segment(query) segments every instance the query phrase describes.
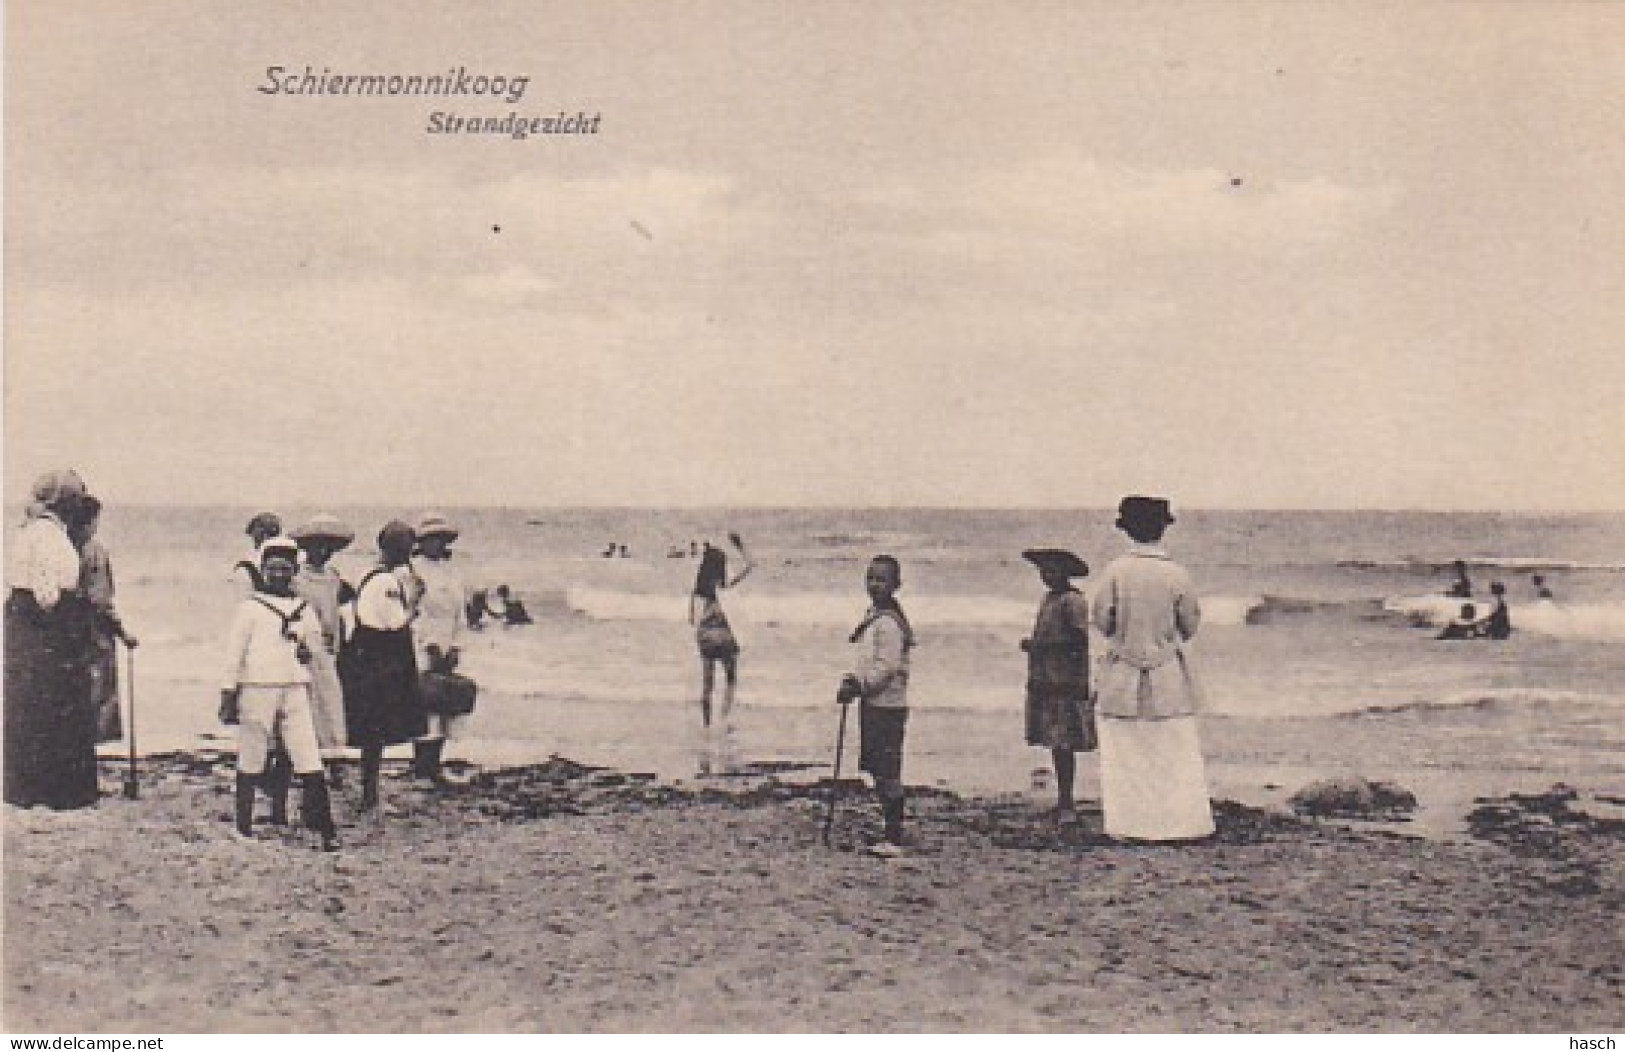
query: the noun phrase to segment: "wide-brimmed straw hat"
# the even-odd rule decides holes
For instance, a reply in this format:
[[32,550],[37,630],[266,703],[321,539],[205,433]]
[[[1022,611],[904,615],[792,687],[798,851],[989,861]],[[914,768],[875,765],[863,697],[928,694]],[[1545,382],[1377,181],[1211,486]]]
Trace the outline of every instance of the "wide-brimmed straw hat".
[[28,519],[36,518],[48,511],[59,513],[69,510],[74,503],[83,500],[87,495],[87,489],[81,477],[72,469],[58,469],[45,472],[36,479],[30,492],[30,502],[25,514]]
[[1124,497],[1119,506],[1117,525],[1121,529],[1131,524],[1143,524],[1155,526],[1164,526],[1175,522],[1168,499],[1135,495]]
[[1084,577],[1089,574],[1089,567],[1085,561],[1068,550],[1049,548],[1024,550],[1022,554],[1023,558],[1031,562],[1040,570],[1054,570],[1069,578]]
[[85,484],[77,472],[72,469],[59,469],[45,472],[36,479],[31,490],[31,499],[47,504],[54,503],[64,498],[83,498],[87,492]]
[[336,551],[344,548],[354,541],[355,532],[352,528],[333,515],[322,513],[314,516],[291,531],[289,536],[303,546],[319,542],[327,543]]
[[461,532],[442,515],[435,513],[428,513],[423,516],[416,530],[416,534],[419,540],[432,536],[444,536],[448,541],[457,539]]

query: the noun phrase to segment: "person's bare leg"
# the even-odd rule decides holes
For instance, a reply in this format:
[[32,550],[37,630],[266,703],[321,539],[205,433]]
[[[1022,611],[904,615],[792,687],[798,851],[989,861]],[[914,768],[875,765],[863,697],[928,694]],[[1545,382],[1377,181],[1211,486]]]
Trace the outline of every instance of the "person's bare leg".
[[724,674],[724,682],[722,704],[717,715],[716,738],[717,764],[723,774],[735,773],[736,764],[733,716],[737,678],[737,657],[730,656],[720,659]]
[[723,703],[720,715],[720,721],[725,729],[731,726],[731,719],[735,698],[737,682],[737,657],[732,656],[722,659],[725,680],[724,685]]
[[702,658],[702,688],[701,707],[703,724],[708,730],[712,723],[712,699],[715,682],[715,659],[709,658]]

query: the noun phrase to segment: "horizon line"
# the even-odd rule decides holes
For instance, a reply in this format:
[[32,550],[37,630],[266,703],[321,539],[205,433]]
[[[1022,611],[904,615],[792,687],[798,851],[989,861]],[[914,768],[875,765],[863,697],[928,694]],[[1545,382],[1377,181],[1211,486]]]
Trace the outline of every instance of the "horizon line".
[[[366,508],[405,507],[436,510],[587,511],[746,512],[826,511],[955,512],[1114,513],[1116,505],[1079,505],[841,504],[549,503],[445,502],[425,504],[394,501],[360,501],[323,504],[301,500],[246,503],[231,501],[157,501],[137,498],[118,502],[124,507],[241,510],[279,504],[296,508]],[[1194,504],[1175,507],[1176,513],[1244,512],[1314,514],[1463,514],[1504,515],[1524,517],[1546,515],[1625,515],[1625,506],[1576,508],[1459,506],[1455,507],[1259,505],[1216,505]]]

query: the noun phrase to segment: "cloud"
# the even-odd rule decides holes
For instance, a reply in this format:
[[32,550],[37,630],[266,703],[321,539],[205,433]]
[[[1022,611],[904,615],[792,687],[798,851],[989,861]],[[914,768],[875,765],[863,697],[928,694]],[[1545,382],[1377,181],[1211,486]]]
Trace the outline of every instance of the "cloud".
[[[1399,487],[1360,466],[1404,464],[1420,448],[1467,463],[1481,447],[1505,448],[1540,485],[1601,477],[1602,445],[1571,447],[1566,474],[1543,465],[1537,428],[1512,428],[1520,404],[1564,420],[1599,374],[1585,349],[1574,371],[1588,382],[1558,385],[1536,361],[1525,378],[1502,361],[1417,360],[1441,339],[1411,301],[1449,303],[1450,269],[1407,292],[1384,264],[1402,249],[1398,191],[1320,176],[1132,166],[1054,154],[874,179],[864,188],[806,177],[666,166],[590,172],[316,166],[174,170],[92,190],[66,183],[62,206],[20,210],[9,365],[15,389],[28,392],[10,432],[144,494],[170,493],[169,464],[180,462],[213,493],[274,450],[292,466],[287,491],[353,492],[382,500],[413,486],[443,486],[446,500],[1020,502],[1069,499],[1136,472],[1212,502],[1255,491],[1258,465],[1272,465],[1259,501],[1379,501]],[[1444,407],[1467,391],[1487,423],[1463,446]],[[1437,499],[1497,501],[1496,462]],[[113,428],[87,429],[53,411],[67,397]],[[860,469],[879,448],[898,469],[882,479]],[[357,405],[390,407],[363,429],[350,420]],[[1452,331],[1442,344],[1483,357],[1477,342]],[[1009,464],[1054,464],[1055,477],[1008,471]],[[336,455],[332,435],[367,432]],[[1484,313],[1475,326],[1503,326],[1503,315]]]
[[[330,287],[395,280],[462,291],[478,298],[526,298],[545,291],[567,291],[579,274],[622,270],[640,254],[644,261],[670,259],[679,244],[723,219],[732,184],[724,177],[666,169],[578,176],[529,174],[471,180],[448,169],[382,170],[308,164],[271,170],[212,166],[133,174],[115,185],[60,183],[40,206],[17,211],[11,234],[29,267],[15,276],[18,287],[77,287],[110,293],[162,286],[217,292],[319,285]],[[521,290],[514,279],[524,271],[532,278]]]
[[1343,185],[1325,177],[1271,180],[1266,173],[1227,172],[1214,169],[1150,170],[1107,164],[1077,155],[1052,155],[1021,164],[986,169],[928,183],[879,187],[863,194],[864,204],[909,215],[935,232],[929,236],[943,250],[984,258],[1034,246],[1066,245],[1134,256],[1178,252],[1258,254],[1302,249],[1334,241],[1389,211],[1396,204],[1397,191],[1387,186],[1365,188]]

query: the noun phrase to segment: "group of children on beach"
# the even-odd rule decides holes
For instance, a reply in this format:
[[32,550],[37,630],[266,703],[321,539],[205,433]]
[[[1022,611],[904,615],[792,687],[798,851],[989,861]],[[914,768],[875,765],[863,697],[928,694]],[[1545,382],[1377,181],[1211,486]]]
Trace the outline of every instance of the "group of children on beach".
[[[354,531],[331,516],[320,515],[283,536],[275,515],[257,514],[248,527],[256,557],[238,564],[244,592],[230,630],[219,718],[239,728],[235,821],[238,835],[252,839],[256,794],[262,787],[271,799],[272,822],[286,822],[287,791],[296,776],[303,791],[304,822],[330,851],[340,847],[327,785],[341,770],[331,763],[346,745],[361,750],[362,810],[377,809],[382,751],[387,745],[413,743],[415,777],[442,785],[441,752],[473,707],[475,685],[459,674],[458,632],[468,616],[468,594],[449,557],[458,530],[439,515],[426,515],[416,528],[392,520],[378,534],[379,562],[352,588],[331,568],[330,559],[354,540]],[[1061,548],[1024,551],[1048,590],[1023,648],[1028,657],[1025,741],[1050,751],[1056,775],[1058,821],[1073,819],[1077,752],[1099,751],[1105,832],[1138,841],[1203,838],[1214,831],[1195,716],[1200,693],[1187,649],[1201,618],[1190,576],[1159,545],[1173,516],[1165,499],[1133,496],[1121,501],[1117,522],[1134,547],[1104,570],[1093,608],[1072,582],[1090,573],[1086,561]],[[903,852],[905,801],[903,767],[915,633],[898,595],[905,580],[898,559],[878,554],[867,564],[863,584],[870,605],[848,637],[855,653],[834,694],[838,705],[858,705],[859,767],[873,779],[884,834],[871,851],[887,857]],[[707,734],[722,738],[729,756],[740,648],[719,597],[754,571],[755,563],[738,534],[729,534],[742,565],[730,575],[726,550],[707,545],[701,553],[689,609],[701,665],[701,720]],[[1088,643],[1091,626],[1106,639],[1106,651],[1092,668]],[[723,676],[720,704],[716,698],[717,668]]]
[[475,705],[476,685],[459,673],[461,628],[468,616],[468,593],[450,558],[459,530],[441,515],[425,515],[416,528],[396,519],[378,533],[379,561],[352,587],[330,566],[331,557],[354,541],[354,530],[330,515],[317,515],[282,538],[279,518],[261,512],[246,527],[256,553],[236,565],[243,594],[229,632],[219,719],[239,730],[234,826],[241,837],[252,839],[254,803],[260,787],[270,796],[272,823],[286,823],[287,792],[294,775],[301,781],[305,825],[319,834],[324,851],[340,848],[327,786],[342,770],[334,763],[346,745],[360,749],[362,811],[377,810],[383,748],[411,741],[414,751],[414,776],[430,784],[445,784],[441,758],[448,738],[455,737]]

